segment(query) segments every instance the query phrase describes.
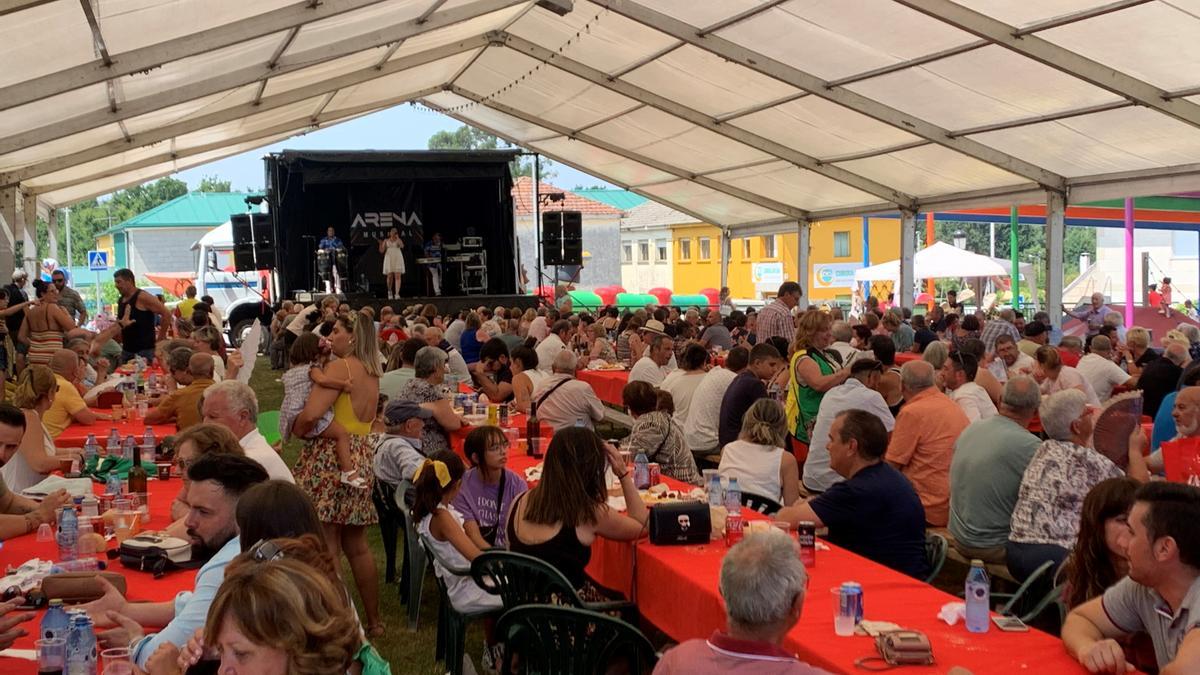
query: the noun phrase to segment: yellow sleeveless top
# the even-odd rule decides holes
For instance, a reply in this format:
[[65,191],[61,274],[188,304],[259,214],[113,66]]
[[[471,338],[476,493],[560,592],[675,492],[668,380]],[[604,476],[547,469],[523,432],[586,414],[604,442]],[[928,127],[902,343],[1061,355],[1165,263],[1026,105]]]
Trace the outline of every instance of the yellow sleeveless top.
[[359,436],[365,436],[370,432],[371,422],[362,422],[356,416],[349,393],[343,392],[336,398],[333,408],[334,420],[338,422],[346,429],[349,434]]

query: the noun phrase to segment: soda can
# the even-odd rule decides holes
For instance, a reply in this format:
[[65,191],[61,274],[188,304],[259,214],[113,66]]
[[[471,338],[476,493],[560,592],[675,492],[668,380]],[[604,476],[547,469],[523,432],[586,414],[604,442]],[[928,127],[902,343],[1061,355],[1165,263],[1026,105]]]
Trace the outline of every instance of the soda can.
[[661,469],[659,463],[652,462],[648,464],[649,474],[649,484],[652,486],[658,484],[661,480]]
[[727,547],[731,547],[743,539],[743,530],[744,524],[742,514],[732,512],[727,514],[725,524],[725,542]]
[[855,619],[855,626],[862,622],[864,614],[864,596],[861,584],[857,582],[849,581],[841,584],[841,600],[843,609],[847,607],[846,603],[850,603],[849,607],[853,608]]
[[510,413],[508,404],[501,404],[499,411],[499,423],[501,427],[505,427],[509,426],[509,415]]
[[816,561],[816,554],[815,537],[816,527],[814,522],[810,521],[800,521],[797,526],[800,559],[807,570],[815,567]]

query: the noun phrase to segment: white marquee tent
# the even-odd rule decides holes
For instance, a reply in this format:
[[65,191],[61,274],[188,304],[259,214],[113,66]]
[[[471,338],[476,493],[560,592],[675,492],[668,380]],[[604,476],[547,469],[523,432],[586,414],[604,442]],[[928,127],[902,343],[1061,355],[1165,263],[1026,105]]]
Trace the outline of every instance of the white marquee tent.
[[[917,252],[914,256],[913,279],[930,279],[954,277],[1001,277],[1009,275],[1011,271],[990,257],[969,252],[938,240],[932,245]],[[856,281],[898,280],[900,275],[900,259],[856,270],[854,275]]]
[[[1047,203],[1050,296],[1061,295],[1062,211],[1065,202],[1200,189],[1200,0],[344,0],[0,0],[0,251],[0,269],[12,263],[13,235],[34,251],[33,213],[45,214],[55,232],[54,208],[403,103],[417,102],[743,236],[800,229],[802,268],[807,264],[807,222],[836,216],[901,211],[905,234],[913,232],[915,211],[1023,203]],[[914,237],[905,235],[902,260],[911,261]]]

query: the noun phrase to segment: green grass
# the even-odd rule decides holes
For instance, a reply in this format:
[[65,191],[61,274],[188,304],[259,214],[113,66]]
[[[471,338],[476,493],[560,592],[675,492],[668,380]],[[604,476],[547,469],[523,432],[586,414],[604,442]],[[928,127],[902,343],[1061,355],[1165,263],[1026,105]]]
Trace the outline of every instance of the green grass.
[[[379,575],[380,611],[387,628],[385,636],[373,641],[374,647],[391,663],[392,673],[429,675],[445,673],[448,669],[434,658],[438,601],[438,589],[431,569],[427,570],[422,592],[419,628],[415,633],[408,630],[407,607],[400,602],[398,583],[384,584],[385,555],[377,526],[369,529],[369,544],[375,558]],[[259,357],[249,384],[256,393],[261,410],[278,410],[283,397],[282,386],[278,379],[282,371],[272,371],[267,357]],[[478,625],[472,624],[466,643],[467,652],[478,666],[482,642],[482,631]],[[285,446],[283,456],[289,466],[295,465],[300,445],[290,440]],[[361,608],[361,603],[348,566],[343,559],[343,577]],[[400,532],[396,559],[401,561],[403,554],[403,531]]]

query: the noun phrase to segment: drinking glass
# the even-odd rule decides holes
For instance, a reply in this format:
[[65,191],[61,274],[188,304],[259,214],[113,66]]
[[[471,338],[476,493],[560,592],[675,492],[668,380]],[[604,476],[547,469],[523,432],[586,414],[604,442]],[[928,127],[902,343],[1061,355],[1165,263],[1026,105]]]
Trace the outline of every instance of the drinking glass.
[[34,644],[37,655],[39,675],[62,675],[66,666],[66,640],[62,638],[37,639]]
[[841,594],[842,588],[839,586],[829,589],[834,597],[833,607],[834,617],[834,626],[835,634],[842,637],[854,635],[856,616],[852,611],[843,613],[841,603]]
[[100,654],[101,662],[103,665],[102,675],[133,675],[130,648],[113,648],[104,650]]

